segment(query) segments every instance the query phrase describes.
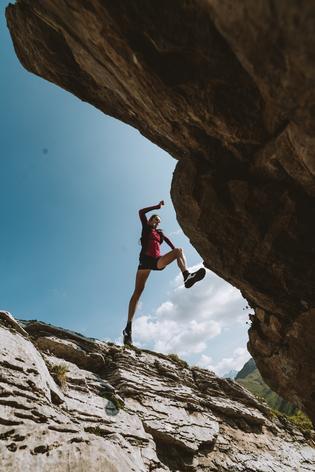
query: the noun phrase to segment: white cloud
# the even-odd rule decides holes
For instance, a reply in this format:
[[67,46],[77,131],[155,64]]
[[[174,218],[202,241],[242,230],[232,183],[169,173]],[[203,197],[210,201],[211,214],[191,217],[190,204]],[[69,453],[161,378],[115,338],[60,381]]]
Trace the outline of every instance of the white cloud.
[[[246,303],[238,289],[232,286],[208,270],[205,279],[195,285],[190,289],[185,289],[182,277],[180,273],[171,284],[172,290],[167,301],[161,304],[156,313],[161,319],[165,318],[179,321],[195,319],[202,320],[208,320],[210,319],[219,321],[222,326],[239,321],[239,317],[242,313],[242,309]],[[194,271],[201,267],[199,265],[190,268],[190,271]]]
[[[134,338],[144,347],[148,347],[160,352],[168,353],[175,352],[182,356],[201,353],[206,350],[209,340],[219,335],[223,330],[235,323],[239,323],[243,308],[246,303],[238,290],[227,283],[208,270],[205,279],[188,290],[184,286],[181,272],[171,283],[171,289],[167,300],[162,303],[153,314],[146,314],[136,317],[134,324]],[[190,271],[197,270],[201,265],[190,267]]]
[[149,315],[143,315],[138,318],[135,324],[134,333],[137,340],[143,345],[153,341],[154,345],[154,350],[165,353],[175,352],[181,355],[185,355],[199,353],[205,350],[207,345],[206,341],[218,335],[222,331],[219,323],[211,320],[202,322],[198,322],[194,319],[189,321],[184,324],[171,319],[158,320]]
[[214,364],[212,358],[208,356],[203,354],[200,358],[197,364],[201,367],[214,371],[218,375],[223,375],[227,373],[231,370],[234,369],[238,371],[243,367],[245,363],[249,360],[250,356],[246,348],[240,347],[233,351],[232,357],[224,358],[216,364]]

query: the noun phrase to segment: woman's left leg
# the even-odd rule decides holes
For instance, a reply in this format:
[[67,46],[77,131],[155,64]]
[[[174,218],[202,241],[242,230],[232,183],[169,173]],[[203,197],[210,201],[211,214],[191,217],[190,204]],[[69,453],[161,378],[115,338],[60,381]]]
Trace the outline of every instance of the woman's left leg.
[[203,268],[198,269],[196,272],[190,273],[187,269],[187,265],[185,257],[182,248],[176,248],[171,251],[158,259],[157,264],[157,269],[162,269],[172,262],[177,258],[177,263],[183,275],[185,288],[191,288],[195,283],[203,279],[207,271]]
[[183,274],[188,273],[186,259],[184,254],[182,248],[175,248],[169,252],[164,255],[160,257],[157,263],[157,267],[158,269],[162,269],[164,268],[171,263],[176,259],[177,261],[178,266]]
[[143,291],[147,280],[151,270],[149,269],[139,270],[138,268],[136,276],[135,288],[129,303],[128,312],[128,317],[127,324],[123,332],[123,340],[124,344],[132,344],[132,322],[137,306],[138,302]]
[[135,286],[135,288],[129,303],[128,312],[128,322],[132,322],[136,309],[138,302],[143,291],[147,280],[151,271],[151,270],[147,269],[149,270],[137,270]]

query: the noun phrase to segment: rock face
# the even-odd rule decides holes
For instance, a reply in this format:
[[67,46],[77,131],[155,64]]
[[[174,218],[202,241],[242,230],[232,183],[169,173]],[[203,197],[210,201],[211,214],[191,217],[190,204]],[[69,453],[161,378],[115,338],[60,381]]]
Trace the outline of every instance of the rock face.
[[0,340],[1,344],[0,365],[0,445],[1,471],[18,472],[25,470],[55,472],[73,471],[118,472],[184,471],[269,472],[313,471],[315,464],[315,444],[310,435],[305,436],[289,423],[272,416],[270,410],[234,381],[218,378],[210,371],[189,367],[177,357],[122,347],[84,337],[76,333],[35,321],[23,322],[25,334],[17,328],[17,323],[0,313]]
[[313,223],[315,219],[314,147],[315,115],[315,35],[315,4],[309,1],[265,0],[235,2],[230,0],[151,1],[95,0],[87,2],[76,0],[47,0],[42,2],[21,0],[7,8],[7,19],[18,57],[27,69],[66,89],[110,115],[130,124],[178,160],[172,183],[171,194],[180,225],[209,268],[240,289],[256,312],[249,334],[249,348],[265,381],[283,397],[300,407],[315,421],[315,378],[313,372],[315,353],[315,255]]

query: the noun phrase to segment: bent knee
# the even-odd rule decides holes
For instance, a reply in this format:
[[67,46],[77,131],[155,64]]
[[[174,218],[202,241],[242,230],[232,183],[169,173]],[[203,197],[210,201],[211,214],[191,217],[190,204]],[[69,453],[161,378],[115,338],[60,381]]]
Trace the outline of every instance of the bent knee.
[[183,249],[181,248],[175,248],[174,250],[176,254],[176,256],[181,256],[183,253]]

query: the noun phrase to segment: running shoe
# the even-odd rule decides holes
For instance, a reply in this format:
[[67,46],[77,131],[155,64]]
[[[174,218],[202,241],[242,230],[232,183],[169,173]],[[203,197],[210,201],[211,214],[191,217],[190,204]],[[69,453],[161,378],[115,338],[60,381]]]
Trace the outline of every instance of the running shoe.
[[127,331],[125,328],[123,331],[123,341],[124,345],[132,345],[132,336],[131,331]]
[[184,282],[186,288],[190,288],[191,287],[197,282],[201,280],[205,277],[206,272],[205,268],[200,268],[198,271],[191,273],[188,275]]

